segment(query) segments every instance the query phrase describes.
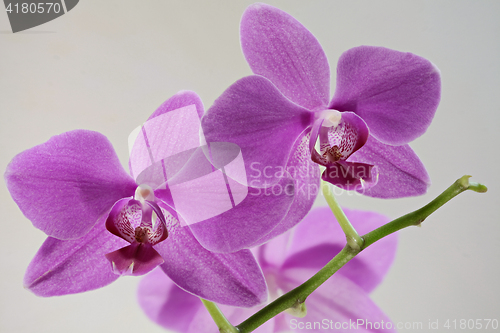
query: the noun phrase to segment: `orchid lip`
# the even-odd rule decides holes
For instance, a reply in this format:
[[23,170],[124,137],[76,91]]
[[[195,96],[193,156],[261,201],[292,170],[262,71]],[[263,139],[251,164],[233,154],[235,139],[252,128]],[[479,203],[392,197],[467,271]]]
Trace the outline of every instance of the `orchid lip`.
[[113,272],[122,275],[142,275],[148,272],[160,264],[164,262],[161,256],[154,250],[153,246],[165,240],[168,236],[165,217],[161,209],[155,201],[155,196],[151,187],[147,185],[141,184],[136,189],[134,198],[125,198],[117,202],[110,212],[106,222],[106,227],[108,231],[130,243],[130,245],[113,252],[106,255],[106,258],[112,263]]
[[[316,120],[311,131],[311,140],[309,145],[312,161],[326,167],[322,175],[322,179],[335,185],[347,190],[354,190],[357,188],[367,189],[376,185],[378,178],[378,170],[373,165],[362,163],[351,162],[347,161],[350,156],[364,145],[369,135],[369,130],[364,121],[352,112],[342,112],[334,110],[319,111],[316,115]],[[319,141],[319,150],[315,149],[316,141]]]

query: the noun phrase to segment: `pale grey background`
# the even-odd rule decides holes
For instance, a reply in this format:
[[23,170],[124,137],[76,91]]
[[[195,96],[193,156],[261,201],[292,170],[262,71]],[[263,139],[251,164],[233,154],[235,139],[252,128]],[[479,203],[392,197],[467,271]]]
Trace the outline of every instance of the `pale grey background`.
[[[372,295],[375,300],[395,322],[423,322],[425,327],[429,320],[463,319],[500,318],[499,255],[499,160],[498,156],[500,99],[500,1],[323,1],[268,1],[294,16],[313,32],[325,49],[332,68],[332,93],[336,61],[343,51],[360,44],[383,46],[424,56],[440,68],[442,76],[442,100],[433,122],[426,134],[412,143],[428,170],[433,182],[428,194],[421,197],[386,201],[344,194],[338,200],[348,207],[376,210],[394,218],[427,203],[461,175],[470,174],[489,186],[489,192],[483,195],[467,192],[430,217],[421,227],[402,231],[396,261],[386,280]],[[6,12],[0,12],[0,135],[1,173],[15,154],[47,140],[53,135],[79,128],[100,131],[111,140],[123,164],[127,164],[127,135],[165,100],[180,90],[189,89],[198,92],[207,107],[234,81],[251,73],[241,53],[239,41],[239,20],[249,1],[112,1],[82,0],[71,12],[51,22],[24,32],[11,34]],[[137,278],[122,278],[108,287],[83,294],[45,299],[37,297],[22,288],[24,270],[45,238],[21,213],[10,197],[2,178],[0,188],[2,218],[0,250],[0,332],[164,332],[146,318],[135,303]],[[326,204],[320,197],[316,205]]]

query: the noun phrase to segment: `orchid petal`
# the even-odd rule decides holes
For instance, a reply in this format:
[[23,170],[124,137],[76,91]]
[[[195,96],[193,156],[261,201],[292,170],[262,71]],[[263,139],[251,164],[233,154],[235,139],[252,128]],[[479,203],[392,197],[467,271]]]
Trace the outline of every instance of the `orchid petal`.
[[140,202],[129,198],[124,198],[115,203],[106,220],[106,229],[113,234],[131,243],[135,241],[135,226],[132,225],[133,220],[137,220],[134,222],[140,221],[142,215]]
[[163,263],[164,261],[157,251],[153,249],[152,245],[148,243],[139,243],[135,242],[130,245],[110,253],[106,254],[106,258],[110,261],[114,273],[118,275],[128,275],[137,276],[144,275]]
[[156,109],[148,119],[152,119],[168,112],[182,108],[186,106],[193,105],[196,107],[196,111],[200,119],[204,113],[204,109],[203,104],[201,99],[195,92],[191,91],[184,90],[180,91],[163,103]]
[[320,181],[320,171],[318,165],[312,162],[310,158],[309,145],[310,134],[305,132],[299,138],[292,149],[292,153],[285,168],[288,172],[295,182],[295,194],[294,199],[285,217],[267,234],[259,239],[251,245],[252,247],[263,244],[287,231],[299,223],[310,210],[319,191]]
[[[146,201],[146,204],[150,206],[155,213],[157,217],[156,225],[153,231],[149,237],[149,243],[155,245],[160,242],[164,241],[168,236],[168,231],[166,227],[166,219],[160,207],[154,202],[150,201]],[[151,229],[153,226],[150,220]],[[170,215],[168,215],[170,219]]]
[[329,98],[330,73],[327,58],[317,39],[299,22],[288,14],[274,7],[259,3],[248,7],[242,17],[240,32],[243,52],[253,72],[270,79],[288,99],[310,110],[326,106]]
[[[200,332],[215,333],[219,332],[218,328],[198,297],[184,291],[177,286],[160,270],[155,270],[140,280],[138,291],[138,298],[140,306],[150,319],[168,330],[172,330],[184,333],[196,333]],[[241,322],[253,314],[256,310],[219,305],[219,307],[230,323],[237,323]],[[259,327],[256,332],[269,333],[273,333],[273,322],[272,320]]]
[[[131,174],[135,179],[147,168],[157,162],[174,155],[199,146],[205,140],[200,132],[200,118],[203,113],[203,106],[200,99],[194,92],[186,91],[181,91],[169,99],[160,106],[145,123],[133,131],[129,139],[130,156],[129,163]],[[164,174],[161,168],[158,176],[163,178],[160,183],[163,183],[172,175]]]
[[[185,164],[165,186],[169,191],[169,200],[181,218],[180,222],[184,225],[192,225],[219,215],[237,206],[247,197],[248,191],[244,162],[242,158],[241,151],[237,145],[227,142],[210,142],[209,145],[199,147]],[[157,191],[161,197],[167,191]]]
[[105,227],[104,218],[101,218],[95,226],[84,237],[73,240],[60,240],[50,237],[45,241],[29,265],[24,278],[24,286],[37,295],[45,297],[78,293],[103,287],[116,280],[119,276],[113,273],[109,261],[105,258],[105,254],[118,249],[128,244],[127,242],[106,231]]
[[281,267],[285,261],[287,257],[290,244],[294,232],[293,230],[274,238],[270,241],[256,248],[252,248],[254,255],[257,259],[261,267],[264,272],[269,271],[275,271]]
[[33,225],[52,237],[60,239],[74,239],[85,235],[95,224],[99,217],[108,212],[115,202],[124,197],[133,196],[136,185],[121,166],[111,144],[106,137],[99,133],[85,130],[76,130],[53,137],[45,143],[24,151],[15,157],[8,166],[5,175],[7,186],[14,200],[18,205],[25,216],[32,221]]
[[[205,168],[197,167],[192,163],[187,163],[192,161],[193,156],[200,156],[199,150],[203,151],[203,147],[196,147],[194,148],[188,149],[162,159],[150,164],[136,176],[136,182],[139,184],[145,184],[156,190],[163,190],[171,180],[176,177],[179,172],[184,170],[188,166],[188,171],[204,171]],[[211,165],[209,165],[209,170],[212,170]],[[202,158],[206,159],[204,154]],[[189,167],[194,165],[194,168]]]
[[221,214],[201,222],[189,226],[194,235],[201,245],[211,251],[218,252],[234,252],[252,246],[255,242],[268,233],[279,223],[287,213],[291,205],[294,200],[295,190],[294,180],[289,177],[284,177],[280,181],[269,188],[264,189],[249,187],[248,194],[244,200],[234,207]]
[[[275,246],[274,241],[268,243],[261,254],[264,258],[276,258],[276,253],[285,251],[286,255],[281,255],[282,263],[274,259],[274,263],[284,270],[294,269],[298,270],[311,269],[312,274],[332,259],[346,245],[345,236],[329,207],[314,208],[295,229],[291,240],[286,249],[278,242]],[[397,234],[393,234],[371,245],[369,251],[363,251],[343,267],[336,273],[346,276],[368,292],[372,291],[382,280],[393,262],[397,244]],[[389,222],[389,218],[374,212],[344,209],[345,214],[359,234],[363,235]]]
[[317,152],[316,148],[316,144],[319,137],[323,122],[325,121],[325,119],[319,118],[313,122],[310,133],[309,147],[310,155],[311,153],[311,158],[314,162],[324,166],[325,164],[326,166],[326,161],[324,161],[321,155]]
[[328,182],[344,190],[351,191],[355,190],[362,192],[376,185],[378,180],[378,169],[372,165],[364,163],[359,163],[343,161],[338,161],[338,162],[327,164],[326,168],[321,177],[324,181]]
[[153,321],[167,329],[185,333],[190,332],[189,327],[199,312],[205,311],[202,303],[198,297],[186,292],[175,285],[161,269],[156,269],[141,279],[138,288],[138,298],[139,304],[148,317]]
[[[295,319],[296,326],[306,327],[305,323],[321,323],[321,327],[318,325],[307,330],[309,332],[339,332],[339,327],[334,324],[341,325],[341,332],[396,332],[394,325],[391,321],[370,298],[366,292],[349,279],[339,274],[335,274],[318,288],[315,292],[308,296],[306,301],[307,313],[304,318],[294,318],[285,313],[289,323],[291,319]],[[291,285],[284,288],[287,291],[295,286]],[[383,320],[384,325],[384,329],[379,328]],[[379,329],[373,327],[378,325]]]
[[208,300],[223,304],[245,307],[250,307],[263,302],[267,297],[267,289],[263,275],[257,263],[249,250],[242,250],[238,252],[223,254],[210,252],[200,245],[194,237],[188,227],[181,227],[179,221],[167,218],[167,228],[169,232],[169,238],[154,246],[166,262],[160,266],[164,271],[177,285],[185,290]]
[[430,178],[423,164],[415,153],[408,145],[396,146],[385,145],[374,138],[370,137],[367,143],[359,150],[350,157],[350,161],[364,163],[373,164],[377,166],[379,174],[377,185],[371,188],[358,190],[361,193],[368,196],[382,198],[396,198],[420,195],[426,193],[427,189],[430,184]]
[[241,149],[245,164],[247,177],[252,178],[251,187],[268,187],[278,181],[282,177],[275,174],[286,166],[290,151],[299,135],[310,125],[312,113],[286,99],[269,80],[260,76],[250,76],[239,80],[227,89],[215,102],[202,119],[202,126],[207,142],[231,142],[237,144]]
[[431,62],[414,54],[395,51],[381,47],[361,46],[345,51],[339,60],[337,70],[337,85],[335,94],[329,107],[341,111],[350,111],[354,112],[364,119],[368,125],[373,136],[385,144],[400,145],[410,142],[424,133],[432,121],[440,99],[440,76],[439,71]]

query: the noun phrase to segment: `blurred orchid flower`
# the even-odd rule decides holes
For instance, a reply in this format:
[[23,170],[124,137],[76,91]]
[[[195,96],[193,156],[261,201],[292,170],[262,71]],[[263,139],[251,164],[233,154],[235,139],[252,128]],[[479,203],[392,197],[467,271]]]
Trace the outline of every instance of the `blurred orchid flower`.
[[[396,332],[391,321],[369,297],[369,293],[379,285],[393,262],[397,244],[397,235],[393,234],[370,246],[369,250],[361,252],[308,297],[306,301],[307,314],[302,318],[297,318],[286,312],[281,313],[258,328],[255,332],[299,332],[306,330],[313,332],[338,332],[379,332],[372,326],[379,327],[384,321],[384,332]],[[314,208],[296,228],[254,250],[268,283],[270,301],[291,290],[307,280],[337,254],[345,246],[345,237],[329,208]],[[143,278],[139,284],[138,295],[139,304],[150,319],[167,329],[183,333],[219,332],[200,300],[179,288],[165,277],[160,271],[155,270]],[[354,210],[345,210],[346,215],[358,228],[361,233],[366,233],[388,222],[388,218],[377,213]],[[231,323],[236,324],[246,319],[262,307],[245,309],[226,306],[219,307]],[[315,323],[320,323],[320,327],[314,327]]]

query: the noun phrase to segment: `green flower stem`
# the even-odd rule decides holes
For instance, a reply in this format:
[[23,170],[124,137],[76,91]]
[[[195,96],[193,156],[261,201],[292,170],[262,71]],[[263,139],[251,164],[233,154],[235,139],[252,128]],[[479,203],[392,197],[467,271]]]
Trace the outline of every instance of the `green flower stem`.
[[254,330],[271,318],[291,307],[296,306],[304,302],[308,296],[330,277],[344,265],[365,248],[384,237],[406,227],[420,224],[431,214],[454,197],[468,189],[482,193],[487,191],[486,186],[477,183],[469,182],[470,176],[463,176],[441,194],[435,199],[425,206],[413,212],[396,219],[377,229],[363,236],[364,242],[359,250],[347,245],[328,263],[317,273],[304,283],[291,291],[272,302],[236,327],[240,333],[247,333]]
[[330,192],[329,183],[321,181],[322,191],[325,198],[329,206],[346,236],[347,244],[355,250],[360,250],[362,247],[364,242],[355,229],[351,224],[333,195],[333,191]]
[[218,327],[220,332],[223,333],[239,333],[238,329],[233,326],[226,318],[222,312],[220,310],[216,304],[210,301],[200,298],[200,299],[208,311],[214,321]]
[[483,193],[487,191],[487,187],[481,184],[468,181],[471,176],[465,175],[459,179],[441,194],[425,206],[415,211],[398,218],[386,224],[379,228],[374,230],[363,236],[364,242],[362,250],[380,239],[401,229],[414,225],[419,225],[432,213],[459,194],[469,189],[479,193]]
[[350,246],[346,246],[328,263],[317,273],[311,278],[301,285],[289,292],[278,298],[246,320],[239,325],[236,326],[240,333],[244,333],[251,332],[270,319],[289,308],[305,302],[306,298],[338,270],[356,255],[359,251],[353,250]]

